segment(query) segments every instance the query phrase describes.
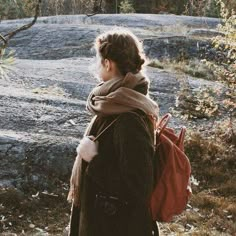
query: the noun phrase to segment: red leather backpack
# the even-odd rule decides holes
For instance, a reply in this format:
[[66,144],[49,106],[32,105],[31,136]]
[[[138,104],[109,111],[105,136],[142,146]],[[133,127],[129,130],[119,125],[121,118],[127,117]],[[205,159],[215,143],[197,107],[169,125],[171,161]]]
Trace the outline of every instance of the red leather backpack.
[[156,150],[154,159],[155,165],[155,185],[153,193],[152,193],[150,206],[153,220],[164,222],[169,222],[173,216],[181,213],[185,208],[187,204],[189,197],[191,193],[190,179],[191,169],[190,163],[188,158],[184,152],[183,142],[186,129],[184,126],[177,137],[173,129],[167,127],[167,124],[171,116],[170,114],[166,114],[161,120],[157,126],[156,139]]

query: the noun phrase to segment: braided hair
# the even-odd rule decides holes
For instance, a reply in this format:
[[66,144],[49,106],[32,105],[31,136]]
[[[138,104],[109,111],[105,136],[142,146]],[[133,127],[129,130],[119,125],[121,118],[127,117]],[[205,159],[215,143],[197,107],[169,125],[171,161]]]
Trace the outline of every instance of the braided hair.
[[142,70],[142,66],[145,62],[145,58],[142,45],[139,41],[137,37],[131,32],[127,30],[115,30],[113,31],[109,31],[105,33],[98,36],[95,41],[95,48],[103,63],[105,59],[109,59],[116,63],[116,65],[121,74],[125,76],[128,72],[137,73]]

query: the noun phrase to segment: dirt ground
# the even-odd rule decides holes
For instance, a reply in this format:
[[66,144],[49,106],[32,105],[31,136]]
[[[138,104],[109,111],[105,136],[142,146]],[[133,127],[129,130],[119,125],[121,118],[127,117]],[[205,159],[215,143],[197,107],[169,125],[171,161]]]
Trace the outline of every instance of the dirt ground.
[[[68,192],[68,184],[62,183],[58,187],[58,191],[53,193],[49,193],[45,191],[41,192],[32,192],[24,193],[14,189],[0,189],[0,235],[4,236],[17,235],[66,235],[70,212],[70,204],[65,200]],[[200,181],[192,177],[193,194],[185,212],[180,215],[175,217],[171,223],[160,223],[161,235],[236,235],[236,224],[235,222],[236,212],[235,187],[233,181],[231,186],[227,191],[226,184],[230,185],[230,179],[222,182],[217,179],[218,183],[214,181],[210,181],[209,176],[204,176],[200,177]],[[192,166],[198,170],[193,172],[198,174],[203,170],[199,168],[200,162],[192,162]],[[232,176],[232,182],[235,175],[235,169],[228,167],[227,174]],[[224,192],[219,192],[224,185]]]
[[56,193],[41,192],[37,192],[34,194],[31,193],[25,194],[14,189],[2,189],[0,193],[0,229],[1,235],[63,235],[65,231],[69,221],[70,205],[66,200],[66,191],[64,186],[62,186],[61,190]]

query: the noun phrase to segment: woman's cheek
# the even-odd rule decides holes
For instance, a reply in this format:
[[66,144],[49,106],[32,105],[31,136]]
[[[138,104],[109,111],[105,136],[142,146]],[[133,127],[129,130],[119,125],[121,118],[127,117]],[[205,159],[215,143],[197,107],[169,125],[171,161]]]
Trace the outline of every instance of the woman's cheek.
[[107,77],[108,77],[106,72],[103,67],[100,69],[99,77],[100,77],[102,81],[107,81],[108,80]]

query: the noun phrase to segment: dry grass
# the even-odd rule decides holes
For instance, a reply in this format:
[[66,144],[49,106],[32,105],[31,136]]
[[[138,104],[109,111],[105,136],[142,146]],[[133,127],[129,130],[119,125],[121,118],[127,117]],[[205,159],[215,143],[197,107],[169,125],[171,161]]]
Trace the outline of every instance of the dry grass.
[[185,73],[194,77],[207,79],[210,80],[214,80],[215,78],[213,71],[204,63],[196,59],[196,60],[185,61],[177,63],[178,64],[173,65],[174,70],[181,71]]
[[222,204],[226,204],[224,202],[224,198],[220,197],[216,197],[210,193],[209,193],[206,191],[195,194],[194,194],[191,199],[191,204],[199,208],[203,208],[208,210],[215,209],[219,208]]
[[153,60],[151,60],[148,65],[148,66],[161,69],[165,69],[164,68],[163,62],[162,64],[159,60],[155,59]]
[[[236,148],[232,142],[228,142],[229,139],[223,139],[224,135],[219,138],[219,123],[217,127],[213,127],[211,131],[199,132],[194,131],[190,132],[186,141],[186,151],[191,161],[193,174],[200,182],[199,186],[194,186],[194,193],[191,198],[190,203],[191,207],[183,216],[180,221],[183,224],[189,224],[197,227],[197,231],[190,235],[233,235],[236,233],[236,226],[235,222],[236,214],[236,177],[235,158]],[[224,122],[221,123],[224,127]],[[205,232],[212,232],[208,234]],[[229,132],[226,129],[225,132]]]
[[70,205],[67,203],[65,193],[61,192],[60,195],[50,195],[41,193],[33,195],[29,194],[25,194],[16,189],[12,188],[10,189],[0,189],[0,232],[5,233],[2,235],[20,235],[24,236],[29,235],[61,235],[65,228],[68,224],[69,220]]
[[44,87],[39,87],[32,90],[33,93],[43,95],[48,94],[46,95],[59,96],[63,96],[63,97],[67,96],[66,92],[63,90],[64,89],[55,85],[52,86]]
[[148,26],[143,29],[145,29],[152,32],[156,35],[157,34],[168,33],[175,34],[183,36],[187,35],[187,34],[191,28],[185,25],[181,24],[178,24],[178,23],[173,26],[174,25],[164,25],[156,27],[156,28],[152,26],[150,27],[148,27]]
[[212,234],[209,235],[227,235],[227,234],[231,235],[235,232],[235,225],[234,220],[236,215],[235,214],[236,203],[235,199],[216,196],[214,192],[206,191],[201,192],[193,195],[190,201],[192,208],[190,209],[181,217],[180,222],[183,225],[192,225],[194,229],[191,235],[207,235],[204,233],[208,232]]
[[174,72],[172,71],[176,71],[184,73],[193,77],[206,79],[209,80],[214,80],[215,78],[214,72],[204,63],[196,59],[179,61],[179,62],[167,60],[160,61],[156,59],[154,59],[149,62],[148,66],[156,68],[168,70]]

